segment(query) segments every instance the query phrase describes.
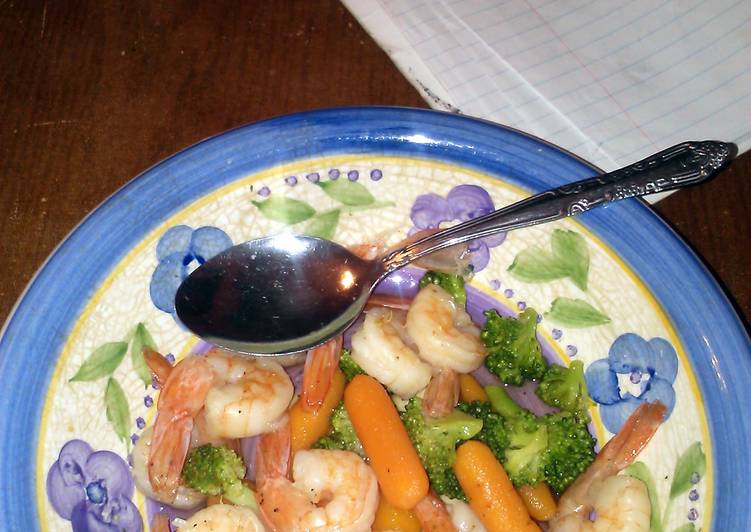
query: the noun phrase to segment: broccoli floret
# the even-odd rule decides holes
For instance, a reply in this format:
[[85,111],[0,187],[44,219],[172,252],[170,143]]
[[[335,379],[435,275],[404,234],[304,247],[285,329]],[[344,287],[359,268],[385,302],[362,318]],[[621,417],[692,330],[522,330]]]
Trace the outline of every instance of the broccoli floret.
[[419,283],[420,289],[431,283],[437,285],[447,291],[454,299],[456,303],[464,307],[466,303],[465,279],[460,275],[429,271],[421,278]]
[[547,428],[542,419],[535,416],[515,403],[503,387],[497,386],[489,386],[485,388],[493,409],[502,416],[508,440],[508,444],[503,456],[496,455],[502,462],[512,482],[517,486],[532,485],[544,480],[544,464],[548,442]]
[[473,438],[486,444],[498,459],[503,462],[505,459],[505,450],[509,444],[509,440],[504,423],[504,418],[487,403],[479,401],[474,401],[470,403],[461,402],[456,406],[461,411],[475,418],[482,420],[483,423],[482,428]]
[[545,416],[545,421],[548,431],[548,450],[545,462],[545,478],[550,487],[557,493],[561,493],[591,464],[595,457],[594,449],[595,441],[588,429],[587,425],[588,419],[562,412]]
[[232,450],[227,447],[214,447],[210,443],[191,450],[182,471],[183,480],[187,486],[207,495],[222,496],[234,504],[253,508],[257,507],[255,496],[252,490],[242,482],[245,474],[245,466],[241,458]]
[[569,367],[557,365],[551,365],[546,371],[536,391],[537,396],[546,403],[567,412],[585,416],[589,405],[589,398],[585,381],[583,363],[577,360],[572,362]]
[[456,446],[458,442],[474,437],[482,429],[482,421],[457,410],[444,417],[435,419],[425,417],[422,412],[422,400],[414,396],[407,404],[405,412],[401,414],[402,420],[428,475],[432,487],[438,495],[444,495],[451,498],[467,501],[466,497],[453,471],[452,467],[456,457]]
[[364,370],[355,362],[351,355],[350,350],[346,349],[342,351],[339,361],[339,368],[343,373],[347,382],[351,381],[356,375],[365,374]]
[[533,380],[541,378],[545,372],[547,365],[542,355],[540,346],[535,336],[535,332],[538,314],[532,309],[527,307],[516,319],[502,317],[494,310],[485,310],[486,322],[481,333],[481,338],[487,349],[488,353],[485,364],[488,369],[507,384],[520,385],[527,380]]
[[545,480],[555,492],[560,493],[594,460],[594,439],[587,429],[588,416],[571,414],[564,412],[537,417],[515,403],[503,388],[498,386],[487,386],[486,390],[492,406],[503,418],[505,430],[508,436],[508,444],[503,455],[496,454],[503,464],[511,480],[516,486],[531,485]]
[[365,454],[361,443],[355,432],[343,402],[340,402],[333,412],[331,418],[331,428],[327,434],[314,443],[312,447],[318,449],[328,449],[352,451],[364,458]]

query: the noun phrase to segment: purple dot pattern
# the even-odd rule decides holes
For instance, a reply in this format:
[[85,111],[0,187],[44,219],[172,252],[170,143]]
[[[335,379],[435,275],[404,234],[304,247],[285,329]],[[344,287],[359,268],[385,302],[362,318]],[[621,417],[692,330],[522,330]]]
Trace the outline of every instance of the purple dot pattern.
[[170,353],[168,353],[165,358],[170,364],[174,364],[175,362],[175,358],[174,354]]
[[348,172],[347,177],[350,181],[357,181],[359,177],[359,172],[356,170],[352,170]]
[[504,296],[508,298],[514,297],[513,296],[514,293],[512,289],[507,289],[505,290],[504,291]]
[[330,179],[334,180],[338,179],[340,175],[340,171],[338,169],[334,168],[329,170],[328,174]]
[[320,179],[320,177],[319,173],[315,172],[314,173],[310,173],[306,175],[306,178],[309,182],[314,183],[318,183]]
[[558,340],[563,336],[563,332],[559,329],[553,329],[552,331],[552,335],[553,339]]
[[690,521],[695,521],[697,520],[699,515],[697,510],[694,508],[690,508],[688,512],[687,516]]
[[519,301],[517,304],[518,309],[521,311],[525,310],[527,308],[527,304],[523,301]]
[[572,357],[577,356],[575,355],[579,352],[576,346],[572,345],[567,345],[566,348],[566,352],[567,356]]
[[699,494],[697,490],[695,489],[691,489],[693,490],[690,490],[688,497],[690,501],[694,502],[698,500],[699,498]]
[[489,285],[492,290],[496,290],[500,289],[501,285],[501,283],[498,279],[494,279],[489,282]]
[[697,472],[693,472],[690,478],[690,482],[693,484],[697,484],[700,480],[700,476]]
[[379,181],[383,176],[382,171],[379,169],[375,169],[370,172],[370,176],[371,180],[375,181]]
[[133,444],[134,444],[138,441],[139,437],[136,433],[132,434],[130,438],[132,443]]
[[150,408],[152,405],[153,407],[153,398],[150,396],[148,395],[144,397],[144,405],[148,408]]
[[270,189],[266,186],[265,186],[258,190],[258,195],[262,197],[268,197],[270,194]]
[[139,417],[136,418],[136,425],[138,429],[142,429],[144,428],[146,423],[145,422],[144,418],[139,416]]
[[285,183],[290,186],[292,187],[296,185],[298,181],[297,177],[295,176],[289,176],[285,178]]

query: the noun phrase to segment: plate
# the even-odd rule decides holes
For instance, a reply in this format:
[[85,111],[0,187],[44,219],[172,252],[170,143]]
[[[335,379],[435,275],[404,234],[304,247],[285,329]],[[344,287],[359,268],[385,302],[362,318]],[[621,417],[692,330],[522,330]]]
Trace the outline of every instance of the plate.
[[[596,168],[534,137],[486,122],[440,112],[392,108],[354,108],[317,111],[271,119],[221,134],[184,150],[140,175],[103,203],[70,234],[35,276],[6,324],[0,343],[0,372],[4,408],[0,414],[0,469],[6,488],[0,494],[0,511],[11,529],[70,530],[72,521],[116,516],[129,524],[149,515],[150,507],[134,489],[126,464],[133,443],[152,418],[157,394],[138,354],[143,343],[180,357],[196,347],[196,341],[174,320],[171,299],[177,284],[191,269],[231,243],[282,230],[312,232],[348,244],[371,240],[395,241],[417,229],[473,217],[540,190],[594,175]],[[593,401],[593,427],[601,442],[618,429],[626,415],[642,401],[658,398],[672,405],[670,416],[638,460],[644,465],[631,472],[647,478],[664,530],[749,530],[751,518],[737,503],[751,498],[751,463],[747,452],[751,423],[735,406],[751,404],[750,341],[727,299],[688,247],[641,201],[629,200],[570,219],[474,243],[472,296],[477,305],[496,305],[509,314],[531,306],[543,315],[538,330],[549,358],[565,363],[575,358],[584,361]]]

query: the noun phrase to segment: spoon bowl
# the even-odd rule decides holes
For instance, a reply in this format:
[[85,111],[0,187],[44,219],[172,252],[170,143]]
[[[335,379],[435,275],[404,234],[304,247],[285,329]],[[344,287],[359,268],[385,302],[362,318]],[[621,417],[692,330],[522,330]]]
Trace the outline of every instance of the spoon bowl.
[[242,243],[225,250],[194,271],[179,288],[176,295],[176,308],[179,319],[193,332],[207,341],[235,351],[251,354],[289,353],[312,347],[342,331],[356,319],[375,285],[384,272],[382,261],[368,261],[361,259],[339,244],[319,238],[285,233]]
[[543,192],[483,216],[435,233],[405,245],[374,260],[363,260],[339,244],[318,238],[287,233],[249,241],[232,247],[209,260],[185,279],[177,291],[175,305],[178,318],[193,332],[211,343],[239,352],[258,355],[283,355],[314,347],[340,333],[358,317],[375,287],[386,275],[428,254],[478,238],[576,215],[618,200],[660,192],[700,183],[715,175],[738,151],[734,144],[715,141],[682,143],[618,170]]

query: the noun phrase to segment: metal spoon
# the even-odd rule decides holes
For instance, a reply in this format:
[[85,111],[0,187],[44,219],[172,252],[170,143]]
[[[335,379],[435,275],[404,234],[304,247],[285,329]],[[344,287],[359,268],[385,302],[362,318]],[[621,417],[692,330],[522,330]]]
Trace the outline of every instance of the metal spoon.
[[260,355],[274,355],[292,353],[313,347],[340,333],[358,317],[375,286],[390,273],[425,255],[469,240],[579,214],[614,201],[674,189],[701,182],[712,176],[737,153],[736,145],[715,141],[682,143],[619,170],[543,192],[488,214],[436,233],[391,252],[373,261],[362,260],[340,245],[323,239],[286,233],[250,241],[231,247],[205,263],[184,280],[176,295],[176,315],[192,332],[210,342],[235,351]]

